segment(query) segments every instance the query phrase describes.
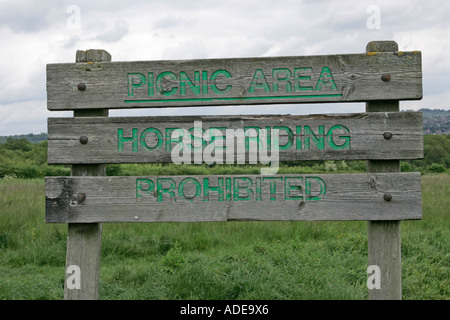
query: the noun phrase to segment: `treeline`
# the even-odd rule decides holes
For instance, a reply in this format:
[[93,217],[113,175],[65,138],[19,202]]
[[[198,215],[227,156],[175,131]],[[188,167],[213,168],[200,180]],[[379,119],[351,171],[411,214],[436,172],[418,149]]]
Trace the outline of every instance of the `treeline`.
[[47,164],[47,140],[37,143],[32,143],[24,138],[15,140],[11,137],[4,143],[0,143],[0,178],[8,177],[27,178],[39,178],[49,176],[70,175],[70,168],[63,166],[55,166]]
[[[32,143],[25,138],[19,139],[8,138],[5,142],[0,142],[0,178],[10,177],[21,178],[42,178],[46,176],[70,176],[70,166],[56,165],[48,165],[47,160],[47,140],[37,143]],[[260,170],[260,165],[177,165],[170,163],[164,164],[108,164],[106,168],[107,175],[171,175],[194,174],[258,174]],[[424,159],[401,161],[401,171],[406,172],[418,171],[424,173],[437,173],[450,172],[450,135],[424,135]],[[366,161],[299,161],[295,162],[281,163],[278,173],[294,173],[298,172],[307,173],[334,172],[364,172],[366,168]]]
[[33,143],[38,143],[44,141],[48,139],[48,135],[47,133],[43,133],[37,134],[30,133],[28,134],[17,135],[7,136],[0,136],[0,143],[5,143],[9,140],[13,139],[16,140],[25,139]]

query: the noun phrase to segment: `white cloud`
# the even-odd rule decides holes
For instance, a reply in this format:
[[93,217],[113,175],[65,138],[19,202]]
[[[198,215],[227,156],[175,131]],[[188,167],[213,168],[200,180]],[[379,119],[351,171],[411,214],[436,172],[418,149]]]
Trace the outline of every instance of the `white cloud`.
[[72,112],[59,112],[56,114],[46,110],[46,100],[33,100],[31,101],[27,101],[4,104],[6,105],[0,104],[0,107],[2,116],[0,119],[0,135],[10,135],[47,132],[47,117],[68,116]]
[[[59,1],[3,0],[0,4],[0,35],[3,49],[0,54],[0,135],[35,132],[46,128],[46,117],[60,115],[46,111],[46,63],[74,62],[76,49],[104,49],[111,53],[113,61],[212,58],[231,58],[261,56],[313,55],[364,52],[367,42],[375,40],[396,40],[401,51],[422,50],[424,95],[423,100],[401,102],[402,108],[433,108],[450,109],[450,93],[446,76],[450,70],[450,58],[447,54],[450,44],[447,34],[449,27],[450,2],[433,0],[428,1],[410,0],[398,2],[389,0],[375,1],[370,0],[360,1],[267,0],[193,1],[175,0],[153,1],[136,0],[132,2],[100,0]],[[165,110],[114,111],[110,114],[172,114],[189,113],[194,114],[209,113],[288,113],[297,114],[318,113],[359,112],[364,111],[363,104],[327,104],[323,105],[297,105],[207,108],[180,108]],[[367,24],[367,7],[377,5],[380,9],[381,29],[368,29]],[[79,24],[73,24],[74,12],[66,10],[71,6],[79,7]]]
[[114,25],[112,29],[107,30],[104,32],[97,35],[96,35],[94,39],[101,42],[115,42],[120,41],[123,37],[127,35],[128,31],[128,28],[127,23],[123,22],[119,22]]

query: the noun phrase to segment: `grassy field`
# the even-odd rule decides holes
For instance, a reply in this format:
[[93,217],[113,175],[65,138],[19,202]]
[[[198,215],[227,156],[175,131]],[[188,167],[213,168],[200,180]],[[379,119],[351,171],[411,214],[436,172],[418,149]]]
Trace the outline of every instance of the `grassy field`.
[[[103,224],[103,232],[100,289],[100,299],[272,299],[367,299],[367,222],[250,222],[194,223],[116,224]],[[0,179],[0,299],[62,299],[63,295],[67,225],[44,223],[44,180]],[[402,221],[402,267],[403,299],[438,300],[450,299],[450,174],[422,175],[423,221]]]

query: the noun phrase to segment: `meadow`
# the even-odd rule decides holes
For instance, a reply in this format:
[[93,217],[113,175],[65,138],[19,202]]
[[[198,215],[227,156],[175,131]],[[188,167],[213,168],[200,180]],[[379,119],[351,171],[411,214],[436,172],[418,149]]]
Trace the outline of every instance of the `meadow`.
[[[99,299],[104,300],[127,300],[216,299],[319,300],[367,300],[367,223],[363,221],[254,222],[178,223],[117,223],[103,224],[103,232]],[[0,180],[0,300],[59,300],[63,298],[67,224],[45,224],[44,179],[22,179],[6,177]],[[402,290],[404,300],[450,300],[450,174],[422,174],[423,220],[402,221]]]

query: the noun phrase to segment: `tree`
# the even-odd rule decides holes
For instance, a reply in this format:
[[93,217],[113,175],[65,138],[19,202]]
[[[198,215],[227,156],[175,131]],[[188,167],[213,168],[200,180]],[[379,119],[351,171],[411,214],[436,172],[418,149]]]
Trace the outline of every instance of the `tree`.
[[6,149],[15,151],[16,150],[20,150],[26,152],[31,151],[33,147],[33,146],[28,140],[24,138],[16,140],[9,136],[4,146]]

